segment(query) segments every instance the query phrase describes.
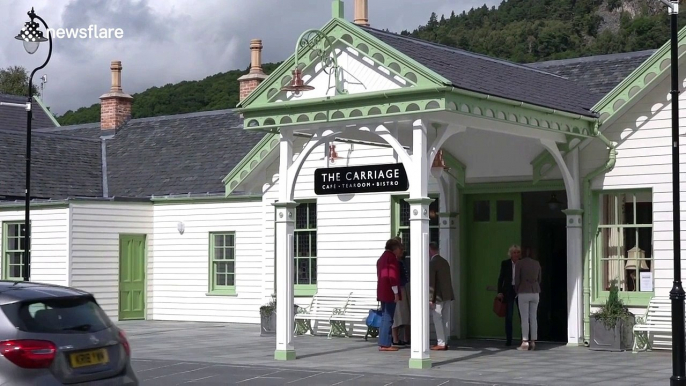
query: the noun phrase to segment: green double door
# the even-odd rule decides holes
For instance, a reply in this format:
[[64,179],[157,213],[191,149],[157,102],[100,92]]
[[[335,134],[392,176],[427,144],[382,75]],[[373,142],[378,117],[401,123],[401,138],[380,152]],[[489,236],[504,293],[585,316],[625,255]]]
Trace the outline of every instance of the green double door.
[[119,246],[119,320],[128,320],[145,319],[146,309],[146,293],[145,289],[146,263],[146,235],[120,235]]
[[[497,316],[493,311],[493,301],[497,293],[497,282],[502,261],[508,258],[508,248],[514,244],[521,245],[521,193],[504,193],[502,194],[479,194],[466,196],[466,215],[465,228],[467,245],[465,262],[466,266],[466,313],[467,336],[471,338],[505,338],[505,319]],[[521,338],[518,328],[521,319],[515,310],[513,321],[513,339]]]

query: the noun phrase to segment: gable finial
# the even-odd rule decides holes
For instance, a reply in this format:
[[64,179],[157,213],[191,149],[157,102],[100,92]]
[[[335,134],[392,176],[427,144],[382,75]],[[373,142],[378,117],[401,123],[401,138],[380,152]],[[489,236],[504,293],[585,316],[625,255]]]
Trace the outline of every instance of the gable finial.
[[342,0],[333,0],[332,5],[332,18],[338,18],[342,19],[345,17],[344,14],[344,4]]

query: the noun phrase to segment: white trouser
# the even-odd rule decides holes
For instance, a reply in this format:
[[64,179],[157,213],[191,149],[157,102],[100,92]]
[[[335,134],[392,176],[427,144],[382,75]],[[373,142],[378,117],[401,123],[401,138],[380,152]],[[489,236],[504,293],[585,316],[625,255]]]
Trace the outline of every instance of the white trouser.
[[435,329],[437,340],[437,345],[442,346],[447,345],[449,336],[449,329],[450,311],[451,301],[445,301],[443,302],[436,302],[434,308],[431,312],[432,317]]
[[[518,303],[520,312],[522,333],[522,340],[525,341],[531,340],[536,342],[537,338],[537,312],[539,301],[539,293],[518,293]],[[529,331],[530,333],[530,340],[529,338]]]

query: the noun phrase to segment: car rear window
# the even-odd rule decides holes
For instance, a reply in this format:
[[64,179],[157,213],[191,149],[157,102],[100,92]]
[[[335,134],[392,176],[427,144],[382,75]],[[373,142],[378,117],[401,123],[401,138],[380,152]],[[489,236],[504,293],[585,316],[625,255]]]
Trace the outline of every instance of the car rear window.
[[77,297],[75,298],[64,298],[26,301],[21,303],[17,310],[17,318],[11,318],[20,323],[15,323],[16,327],[24,331],[38,333],[96,332],[110,327],[112,323],[101,308],[91,297]]

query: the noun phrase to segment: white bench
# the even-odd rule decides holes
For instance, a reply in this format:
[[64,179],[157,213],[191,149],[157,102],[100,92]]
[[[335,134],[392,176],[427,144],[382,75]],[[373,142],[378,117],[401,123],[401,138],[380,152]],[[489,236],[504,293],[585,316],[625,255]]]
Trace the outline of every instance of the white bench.
[[[336,313],[342,313],[345,309],[349,298],[352,292],[347,292],[338,294],[333,293],[329,294],[322,294],[318,293],[314,295],[309,306],[305,307],[299,307],[295,317],[295,334],[303,334],[308,331],[315,336],[312,326],[312,321],[321,321],[330,322],[331,317]],[[330,331],[329,336],[332,335]]]
[[[347,304],[342,313],[335,313],[331,318],[331,330],[329,336],[333,334],[342,334],[348,338],[350,335],[346,327],[346,322],[355,323],[365,323],[371,309],[379,309],[379,303],[375,296],[373,297],[362,295],[351,294]],[[378,329],[374,327],[367,327],[367,331],[364,338],[366,342],[368,336],[377,337],[378,335]]]
[[644,351],[651,348],[649,333],[671,333],[672,329],[671,312],[671,300],[667,297],[653,297],[650,301],[642,321],[633,327],[634,339],[632,352]]

